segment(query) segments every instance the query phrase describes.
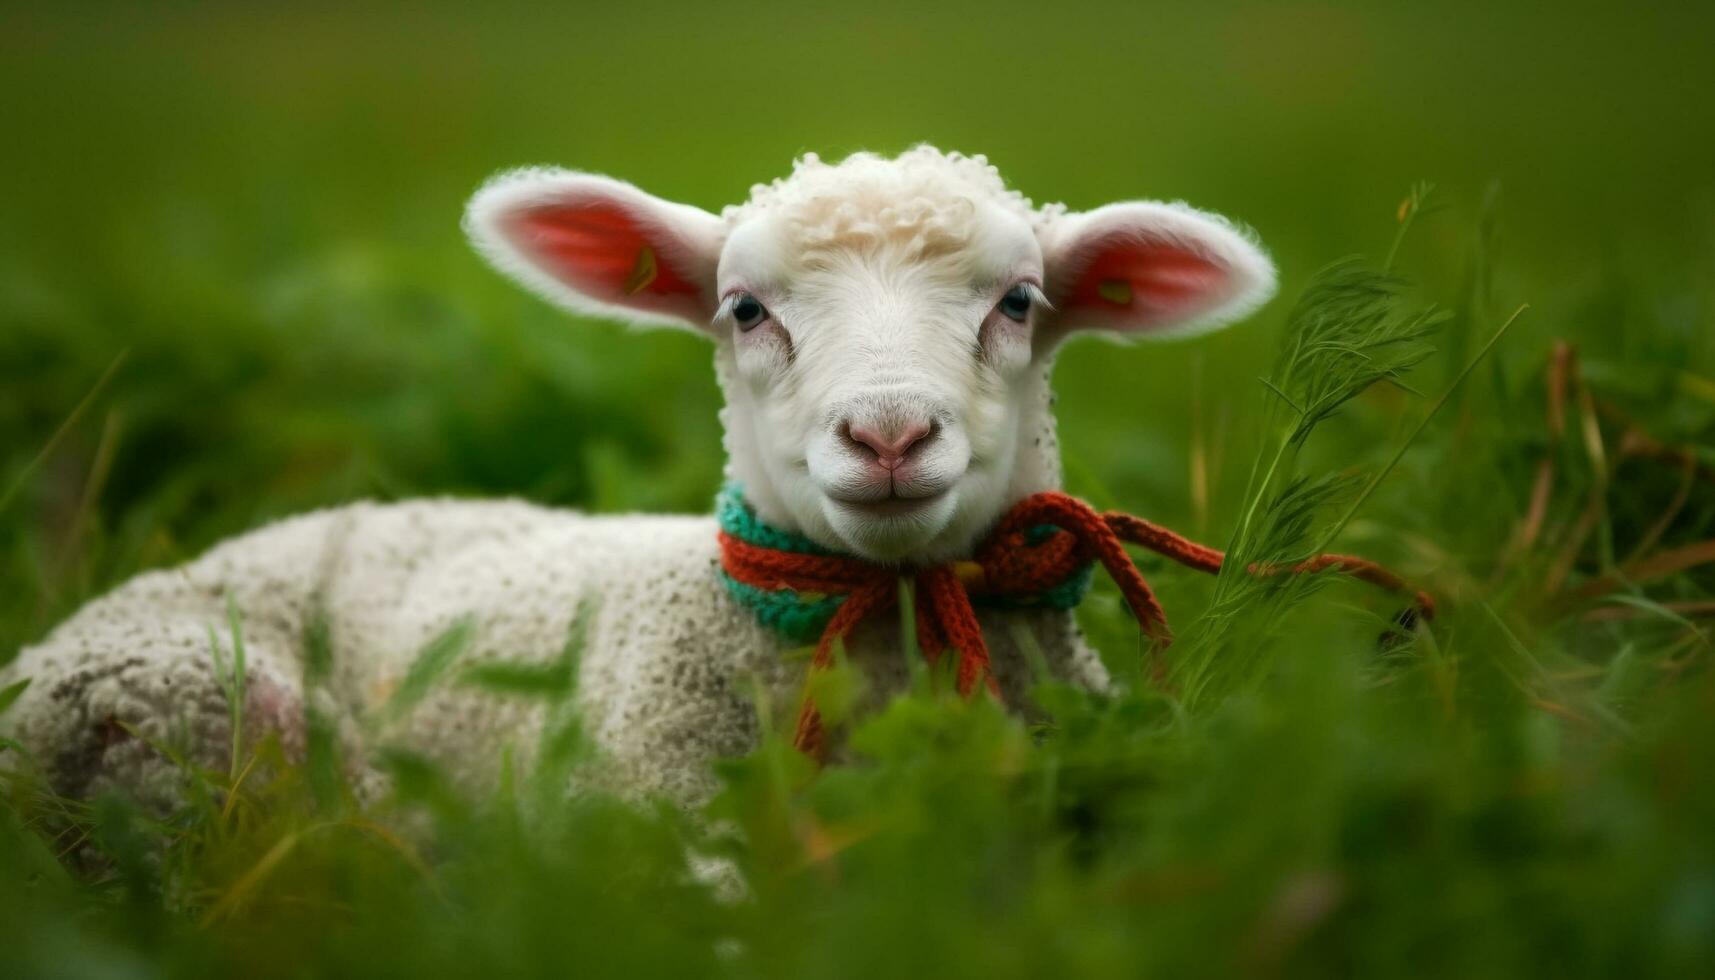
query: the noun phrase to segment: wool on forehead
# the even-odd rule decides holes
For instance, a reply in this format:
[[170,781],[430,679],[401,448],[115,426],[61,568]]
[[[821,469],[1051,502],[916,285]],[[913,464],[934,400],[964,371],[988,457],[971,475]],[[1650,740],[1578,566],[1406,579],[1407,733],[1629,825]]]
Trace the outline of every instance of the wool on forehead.
[[779,218],[793,246],[803,253],[891,246],[902,248],[908,255],[925,256],[954,252],[966,246],[975,234],[984,202],[1015,214],[1036,226],[1065,210],[1057,203],[1038,209],[1021,193],[1008,187],[995,167],[983,156],[944,152],[925,143],[892,159],[868,152],[858,152],[833,165],[810,152],[796,160],[791,175],[754,186],[749,201],[726,208],[722,215],[729,228],[761,217]]

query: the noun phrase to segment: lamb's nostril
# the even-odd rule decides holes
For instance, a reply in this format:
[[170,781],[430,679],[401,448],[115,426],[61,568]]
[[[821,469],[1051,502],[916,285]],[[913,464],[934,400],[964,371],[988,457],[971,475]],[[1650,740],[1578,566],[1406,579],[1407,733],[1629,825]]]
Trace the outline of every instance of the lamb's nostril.
[[868,455],[874,453],[873,447],[856,437],[853,432],[853,428],[849,420],[840,423],[837,431],[841,441],[845,448],[860,455]]
[[842,433],[850,443],[863,447],[873,454],[877,463],[886,468],[892,469],[908,458],[912,450],[933,434],[934,428],[930,422],[909,422],[895,429],[885,429],[859,424],[846,423],[842,428]]

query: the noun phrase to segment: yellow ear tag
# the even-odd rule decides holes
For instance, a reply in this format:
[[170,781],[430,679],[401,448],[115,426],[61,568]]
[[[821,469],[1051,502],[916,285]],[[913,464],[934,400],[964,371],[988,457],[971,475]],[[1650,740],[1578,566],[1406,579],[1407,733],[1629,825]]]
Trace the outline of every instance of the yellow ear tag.
[[626,295],[635,295],[650,285],[658,276],[658,268],[654,251],[649,245],[640,247],[634,267],[623,286]]
[[1132,283],[1125,279],[1104,279],[1098,284],[1097,293],[1103,299],[1115,305],[1125,306],[1130,304],[1133,296]]

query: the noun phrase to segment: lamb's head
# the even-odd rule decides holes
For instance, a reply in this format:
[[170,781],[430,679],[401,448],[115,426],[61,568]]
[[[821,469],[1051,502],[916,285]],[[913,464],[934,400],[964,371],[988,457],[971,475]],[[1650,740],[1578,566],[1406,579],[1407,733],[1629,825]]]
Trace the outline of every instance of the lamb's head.
[[1142,337],[1182,336],[1233,321],[1269,298],[1274,267],[1248,236],[1221,219],[1177,204],[1129,201],[1075,214],[1057,205],[1039,208],[1006,187],[986,160],[919,147],[893,160],[861,153],[833,166],[806,155],[787,178],[753,188],[751,199],[716,216],[605,177],[541,168],[502,174],[472,198],[465,224],[475,243],[499,268],[553,301],[578,312],[650,324],[688,325],[713,337],[723,389],[730,471],[763,517],[831,547],[883,561],[926,562],[961,556],[1013,501],[1058,484],[1059,467],[1047,392],[1054,349],[1075,329]]

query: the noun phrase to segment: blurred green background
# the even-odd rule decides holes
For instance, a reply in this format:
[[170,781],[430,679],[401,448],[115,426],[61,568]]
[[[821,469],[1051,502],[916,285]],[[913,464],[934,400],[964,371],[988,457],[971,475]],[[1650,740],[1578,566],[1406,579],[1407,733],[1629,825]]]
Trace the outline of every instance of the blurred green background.
[[[1340,907],[1309,953],[1320,967],[1431,962],[1448,974],[1708,963],[1715,894],[1705,759],[1711,699],[1703,628],[1653,605],[1646,623],[1543,613],[1535,588],[1558,562],[1569,585],[1607,573],[1667,507],[1663,548],[1715,535],[1715,502],[1703,481],[1678,504],[1675,468],[1609,470],[1544,431],[1543,365],[1556,338],[1576,345],[1593,389],[1664,443],[1715,453],[1715,4],[1453,3],[980,4],[41,3],[0,5],[0,662],[106,585],[274,517],[363,497],[507,494],[602,511],[707,509],[720,477],[718,398],[701,337],[570,319],[505,282],[471,254],[457,227],[464,200],[494,170],[538,162],[608,173],[713,211],[786,171],[800,152],[899,151],[919,141],[988,156],[1023,193],[1081,208],[1138,196],[1181,199],[1252,224],[1281,266],[1282,296],[1247,324],[1184,345],[1073,344],[1058,364],[1059,413],[1073,491],[1220,543],[1231,529],[1262,433],[1263,386],[1291,300],[1317,268],[1350,253],[1384,256],[1414,181],[1438,185],[1395,265],[1456,315],[1413,384],[1434,395],[1515,306],[1532,306],[1341,538],[1455,600],[1436,655],[1377,680],[1370,659],[1377,602],[1337,591],[1336,628],[1300,634],[1301,675],[1168,739],[1154,717],[1066,705],[1066,743],[1031,759],[1068,775],[1044,785],[1044,827],[981,774],[1016,772],[1021,730],[983,719],[921,771],[916,736],[882,732],[876,783],[823,784],[835,801],[911,832],[853,850],[846,883],[801,874],[740,928],[760,957],[738,975],[898,968],[876,930],[904,930],[899,948],[930,963],[1024,974],[1062,954],[1125,976],[1144,956],[1180,968],[1238,937],[1291,944]],[[591,804],[546,844],[455,821],[448,883],[482,914],[444,934],[437,900],[335,848],[289,872],[340,898],[250,921],[246,949],[179,948],[181,969],[245,962],[282,974],[301,936],[325,937],[324,955],[360,965],[386,935],[401,965],[453,955],[549,972],[569,934],[597,944],[647,919],[662,934],[618,953],[682,975],[712,965],[715,912],[670,887],[678,839]],[[1393,389],[1373,391],[1316,435],[1314,465],[1374,469],[1400,442],[1425,403]],[[1544,455],[1562,462],[1540,554],[1502,559]],[[973,937],[1005,924],[1041,961],[953,941],[899,895],[922,895]],[[1132,653],[1131,627],[1104,591],[1084,618],[1116,663]],[[0,950],[40,963],[83,941],[67,917],[41,912],[35,946]],[[272,845],[267,827],[198,871],[217,893]],[[1176,625],[1200,613],[1207,586],[1150,567]],[[398,912],[365,941],[322,929],[349,903]],[[1657,583],[1635,603],[1708,601],[1707,568]],[[151,911],[115,941],[146,961],[162,925]],[[747,828],[765,841],[795,805],[773,800]],[[924,827],[941,819],[983,846],[966,853]],[[1603,504],[1595,532],[1568,534],[1587,496]],[[577,875],[593,866],[619,877],[618,893]],[[803,948],[770,926],[799,914]],[[996,919],[957,904],[979,892]],[[542,910],[587,911],[574,925]]]

